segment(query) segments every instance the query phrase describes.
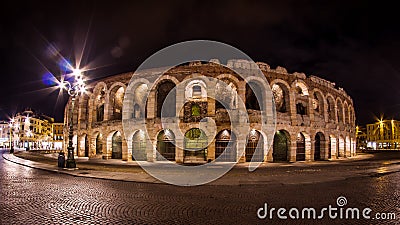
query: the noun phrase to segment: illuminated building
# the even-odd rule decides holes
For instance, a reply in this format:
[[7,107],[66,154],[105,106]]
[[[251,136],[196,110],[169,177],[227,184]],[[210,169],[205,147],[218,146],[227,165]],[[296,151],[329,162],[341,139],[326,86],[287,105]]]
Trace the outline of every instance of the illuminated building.
[[9,126],[8,122],[4,121],[0,121],[0,148],[8,148],[10,145],[10,136]]
[[14,138],[16,147],[34,149],[50,149],[54,148],[54,141],[53,139],[54,135],[53,126],[54,122],[54,118],[48,116],[43,114],[38,114],[30,109],[26,109],[26,110],[15,115],[14,120],[17,124],[14,130]]
[[367,148],[376,150],[383,149],[400,149],[400,121],[394,120],[379,120],[379,121],[371,124],[367,124]]
[[360,152],[367,149],[367,128],[365,127],[360,126],[356,126],[356,135],[357,145],[356,143],[357,149],[356,147],[357,152]]
[[[247,135],[247,144],[242,156],[237,149],[223,160],[244,162],[250,160],[254,155],[256,148],[261,148],[264,153],[255,157],[258,161],[277,162],[288,162],[322,160],[341,157],[350,157],[356,154],[355,114],[352,98],[341,88],[335,87],[334,83],[315,76],[307,76],[303,73],[289,73],[282,66],[272,70],[267,63],[257,63],[270,85],[276,105],[277,117],[276,131],[271,149],[263,148],[267,140],[260,130],[260,106],[252,103],[257,101],[247,83],[228,68],[248,68],[248,62],[241,60],[229,60],[226,67],[210,63],[192,63],[175,67],[162,76],[150,92],[149,99],[134,105],[134,99],[141,99],[144,92],[149,88],[146,80],[131,87],[129,83],[133,73],[125,73],[105,78],[88,84],[88,93],[76,99],[73,115],[74,134],[73,141],[76,155],[84,157],[110,159],[158,161],[161,155],[167,159],[181,163],[192,162],[203,163],[218,158],[230,141],[236,149],[238,135],[228,129],[230,125],[227,110],[236,110],[236,98],[241,97],[245,103],[252,129]],[[186,102],[181,111],[177,112],[174,107],[170,107],[172,115],[178,115],[185,137],[196,142],[185,142],[188,148],[196,145],[199,149],[192,153],[174,146],[178,138],[168,129],[163,129],[160,122],[161,108],[170,90],[173,98],[169,105],[174,106],[178,100]],[[224,82],[231,88],[227,90],[216,87],[215,92],[226,99],[228,109],[207,97],[207,82],[201,79],[190,81],[182,91],[171,91],[179,84],[196,76],[195,74],[213,77]],[[130,120],[144,118],[148,127],[147,131],[137,130],[125,135],[122,126],[122,107],[127,107],[127,115]],[[216,138],[208,146],[202,130],[196,127],[200,118],[211,117],[216,121]],[[69,122],[71,101],[65,107],[65,123]],[[155,148],[146,146],[145,131],[149,136]],[[266,89],[255,81],[249,83],[261,90]],[[123,98],[127,88],[135,93]],[[129,105],[122,105],[127,101]]]
[[52,149],[57,149],[61,150],[62,149],[64,136],[63,134],[64,124],[62,123],[53,123],[52,126],[52,132],[53,130],[52,137],[53,141],[52,145]]

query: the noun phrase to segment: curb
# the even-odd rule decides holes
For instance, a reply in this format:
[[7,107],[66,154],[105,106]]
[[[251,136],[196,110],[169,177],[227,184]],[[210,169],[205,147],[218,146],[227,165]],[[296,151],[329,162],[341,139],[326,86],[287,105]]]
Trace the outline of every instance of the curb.
[[83,175],[84,174],[77,174],[69,172],[70,171],[79,171],[79,169],[70,170],[66,169],[53,169],[45,168],[38,166],[28,165],[21,162],[18,162],[18,160],[22,160],[33,162],[39,164],[44,164],[42,163],[36,162],[20,158],[14,155],[13,156],[19,159],[17,160],[14,160],[9,157],[6,156],[11,154],[3,152],[2,155],[3,159],[4,159],[10,162],[23,166],[44,171],[67,175],[76,177],[87,178],[97,179],[104,180],[114,181],[131,182],[147,184],[158,184],[171,185],[163,182],[157,182],[134,180],[128,180],[112,178],[95,176],[87,174]]

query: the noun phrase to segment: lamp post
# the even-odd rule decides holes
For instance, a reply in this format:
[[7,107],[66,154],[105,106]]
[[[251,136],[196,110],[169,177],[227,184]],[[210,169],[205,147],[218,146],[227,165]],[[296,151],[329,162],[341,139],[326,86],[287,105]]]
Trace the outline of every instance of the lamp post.
[[82,71],[78,69],[74,69],[72,74],[74,75],[74,79],[73,82],[66,81],[64,80],[59,83],[59,88],[62,89],[66,90],[68,94],[71,98],[70,119],[69,123],[68,144],[67,151],[68,149],[68,154],[66,162],[66,167],[69,168],[76,168],[76,163],[74,158],[73,135],[73,114],[75,102],[75,98],[81,94],[85,93],[86,91]]

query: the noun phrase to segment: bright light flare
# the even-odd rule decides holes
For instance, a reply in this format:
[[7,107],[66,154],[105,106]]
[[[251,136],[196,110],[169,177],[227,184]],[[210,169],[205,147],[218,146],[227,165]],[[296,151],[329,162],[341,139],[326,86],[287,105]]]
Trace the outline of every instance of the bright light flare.
[[74,68],[73,70],[72,68],[72,74],[77,76],[81,75],[83,71],[82,70],[78,68]]

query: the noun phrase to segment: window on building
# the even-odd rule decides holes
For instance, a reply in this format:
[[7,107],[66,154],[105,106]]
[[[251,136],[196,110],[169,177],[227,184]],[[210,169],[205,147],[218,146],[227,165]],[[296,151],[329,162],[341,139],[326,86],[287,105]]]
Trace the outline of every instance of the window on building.
[[193,93],[192,96],[195,97],[201,97],[201,90],[202,92],[201,87],[200,85],[194,85],[192,88]]
[[297,114],[304,115],[306,115],[306,108],[302,103],[298,103],[297,102],[296,107]]
[[197,104],[193,104],[191,108],[191,115],[194,116],[200,116],[200,106]]

